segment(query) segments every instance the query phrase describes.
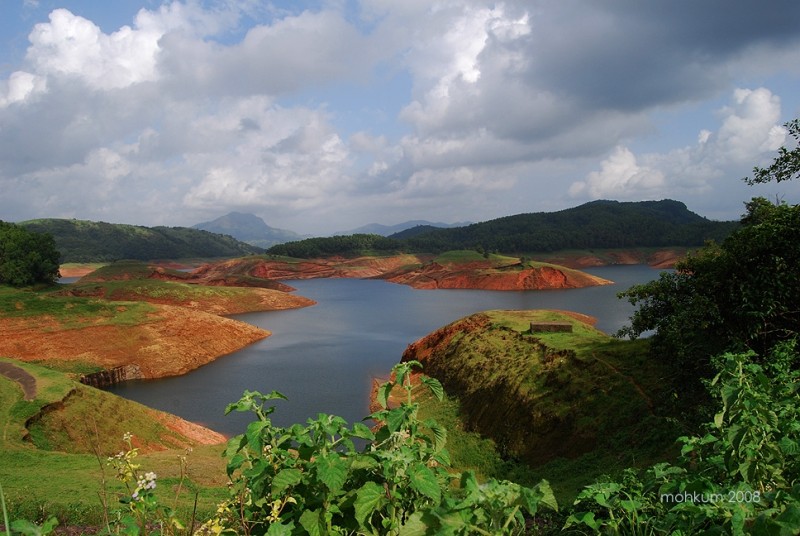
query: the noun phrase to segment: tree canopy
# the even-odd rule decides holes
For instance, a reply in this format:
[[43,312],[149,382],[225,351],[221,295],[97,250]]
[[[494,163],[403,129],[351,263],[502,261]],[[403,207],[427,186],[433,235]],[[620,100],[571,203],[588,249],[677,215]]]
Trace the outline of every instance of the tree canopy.
[[6,284],[14,286],[25,286],[40,283],[53,283],[60,277],[59,268],[60,254],[56,248],[54,239],[51,235],[32,232],[22,227],[13,224],[0,221],[0,284]]
[[[800,323],[800,280],[796,275],[800,262],[800,206],[781,202],[773,203],[762,197],[756,197],[747,203],[740,227],[719,244],[711,243],[676,266],[675,273],[664,273],[655,281],[634,287],[620,294],[638,307],[629,325],[620,332],[624,335],[637,336],[654,329],[653,350],[663,357],[674,361],[680,371],[692,377],[709,375],[711,368],[710,357],[726,351],[752,350],[764,356],[779,342],[793,337]],[[766,168],[755,168],[755,179],[744,179],[750,183],[786,180],[800,176],[800,151],[783,148],[773,164]],[[786,125],[797,139],[800,132],[797,120]]]

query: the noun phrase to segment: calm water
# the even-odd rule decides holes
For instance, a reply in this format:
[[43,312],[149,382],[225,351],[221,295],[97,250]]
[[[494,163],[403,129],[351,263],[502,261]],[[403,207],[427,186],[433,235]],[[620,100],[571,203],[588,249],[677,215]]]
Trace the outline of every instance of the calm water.
[[157,380],[128,382],[111,388],[112,392],[232,435],[242,433],[250,417],[240,414],[223,415],[226,404],[238,400],[244,390],[280,391],[289,397],[289,402],[279,401],[273,421],[283,426],[304,421],[320,412],[338,414],[353,423],[367,415],[367,402],[372,377],[385,375],[400,358],[407,345],[440,327],[472,313],[490,309],[564,309],[592,315],[598,319],[597,328],[612,333],[626,323],[633,309],[627,302],[616,298],[616,293],[633,285],[656,278],[659,272],[646,266],[611,266],[585,270],[591,273],[615,281],[615,285],[568,290],[530,291],[418,290],[406,286],[376,280],[324,279],[288,282],[302,295],[319,302],[316,306],[295,310],[237,315],[238,319],[257,325],[272,332],[270,337],[181,377]]

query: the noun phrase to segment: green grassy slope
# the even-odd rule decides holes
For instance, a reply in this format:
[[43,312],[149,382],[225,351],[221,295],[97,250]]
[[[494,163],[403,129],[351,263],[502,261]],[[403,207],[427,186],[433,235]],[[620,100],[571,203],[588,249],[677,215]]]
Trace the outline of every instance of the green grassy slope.
[[[672,452],[677,431],[669,418],[666,401],[672,394],[662,365],[647,358],[646,341],[617,341],[568,314],[551,311],[490,311],[473,315],[442,328],[410,346],[402,358],[421,360],[424,373],[441,380],[450,398],[444,405],[424,403],[424,411],[454,430],[448,443],[457,464],[473,467],[486,476],[504,476],[531,482],[546,476],[562,497],[569,497],[599,474],[661,457]],[[529,333],[530,321],[570,322],[573,333]]]
[[[116,453],[123,448],[122,433],[134,433],[134,444],[162,449],[180,441],[173,432],[152,419],[152,410],[141,405],[77,383],[65,374],[34,365],[0,358],[24,369],[36,377],[38,391],[35,400],[25,401],[18,383],[0,375],[0,477],[12,518],[24,518],[36,521],[55,515],[64,523],[97,525],[102,519],[101,495],[105,492],[112,508],[118,507],[118,497],[125,490],[113,477],[113,471],[106,466],[106,457]],[[139,456],[142,466],[159,474],[160,494],[171,505],[174,495],[173,490],[180,480],[179,456],[188,456],[189,472],[178,503],[186,518],[192,507],[196,490],[199,494],[200,511],[207,513],[213,510],[215,502],[224,495],[224,462],[220,455],[222,446],[199,446],[188,454],[182,449],[168,449]]]

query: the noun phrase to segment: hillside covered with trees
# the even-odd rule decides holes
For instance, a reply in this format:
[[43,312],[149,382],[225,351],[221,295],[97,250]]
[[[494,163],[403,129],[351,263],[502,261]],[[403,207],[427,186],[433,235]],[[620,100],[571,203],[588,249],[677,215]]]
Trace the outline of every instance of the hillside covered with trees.
[[53,237],[47,234],[33,232],[17,225],[0,221],[0,283],[15,286],[25,286],[40,283],[52,283],[59,278],[59,253],[56,248]]
[[306,258],[323,256],[360,254],[366,251],[387,252],[441,253],[445,251],[470,249],[512,254],[546,252],[570,249],[594,249],[679,246],[698,247],[708,240],[721,241],[738,226],[738,222],[720,222],[710,220],[688,210],[685,204],[672,200],[633,202],[623,202],[600,200],[557,212],[520,214],[455,228],[439,229],[428,227],[413,228],[387,237],[363,234],[310,239],[278,245],[268,249],[269,253]]
[[32,231],[51,234],[61,255],[61,262],[106,262],[124,259],[139,260],[198,258],[233,257],[262,253],[262,249],[239,241],[229,236],[196,229],[181,227],[150,227],[70,219],[38,219],[21,222],[20,226]]

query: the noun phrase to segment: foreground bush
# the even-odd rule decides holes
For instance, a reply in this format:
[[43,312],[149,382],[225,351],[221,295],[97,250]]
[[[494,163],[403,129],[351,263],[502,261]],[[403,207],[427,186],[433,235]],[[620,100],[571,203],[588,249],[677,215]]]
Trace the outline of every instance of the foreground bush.
[[[155,493],[158,475],[144,471],[136,461],[137,449],[132,447],[130,435],[125,435],[128,449],[107,460],[127,489],[118,509],[105,513],[108,522],[102,534],[186,534],[303,535],[356,534],[375,535],[476,534],[491,535],[523,533],[542,507],[555,511],[558,505],[546,480],[529,489],[511,482],[492,480],[480,485],[472,472],[459,473],[452,471],[445,445],[447,431],[432,420],[419,421],[413,390],[425,387],[441,401],[444,392],[438,380],[424,377],[417,386],[411,382],[411,370],[418,362],[398,364],[393,370],[393,379],[379,387],[377,399],[382,408],[367,418],[377,423],[373,429],[360,422],[350,426],[340,417],[325,414],[287,428],[274,426],[269,417],[275,406],[266,406],[272,400],[286,398],[276,391],[269,394],[248,391],[225,411],[251,411],[256,417],[243,434],[230,440],[226,449],[230,496],[219,505],[216,516],[200,524],[179,521],[174,510],[159,503]],[[41,527],[25,521],[7,522],[5,534],[48,535],[56,525],[55,518]],[[389,402],[398,391],[404,399],[396,404]]]
[[[244,434],[230,440],[227,451],[229,476],[232,482],[230,499],[220,506],[219,516],[202,526],[205,533],[289,535],[294,534],[512,534],[524,531],[526,520],[536,515],[539,507],[557,508],[551,489],[545,480],[533,488],[493,480],[480,486],[472,473],[457,474],[449,471],[449,458],[445,447],[446,431],[433,420],[419,421],[413,395],[414,388],[426,387],[441,401],[443,390],[437,379],[423,378],[419,386],[412,386],[410,370],[419,362],[407,362],[394,367],[394,380],[381,385],[377,396],[381,409],[368,417],[379,424],[376,432],[359,422],[350,427],[339,417],[322,414],[304,426],[297,424],[287,428],[275,427],[268,417],[275,407],[265,407],[266,402],[284,396],[276,392],[266,395],[249,392],[238,402],[229,406],[228,411],[252,411],[257,417]],[[396,385],[402,388],[404,400],[392,408],[389,402]],[[356,442],[364,443],[361,449],[356,448]]]
[[785,535],[800,534],[800,361],[794,342],[779,344],[763,365],[754,353],[726,354],[716,361],[720,371],[712,383],[712,389],[722,406],[703,436],[678,438],[682,446],[681,458],[676,466],[664,463],[653,466],[642,474],[629,469],[621,481],[609,481],[588,486],[578,497],[566,528],[587,528],[594,532],[609,534],[742,534]]

